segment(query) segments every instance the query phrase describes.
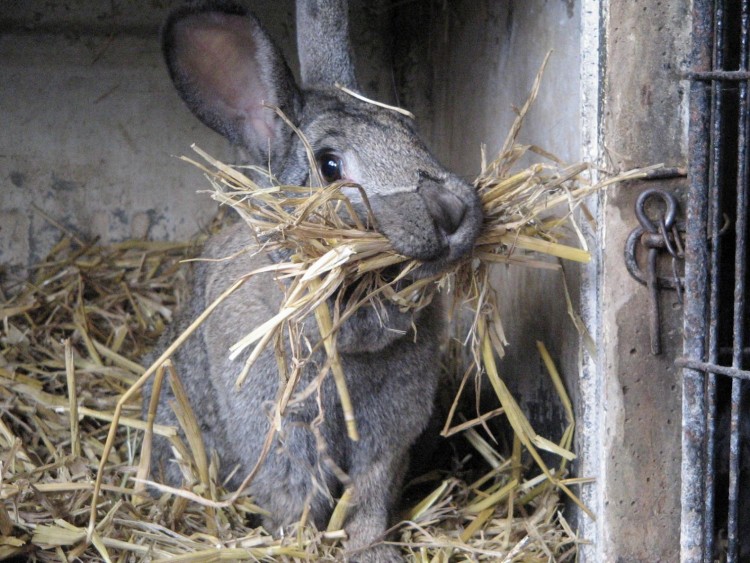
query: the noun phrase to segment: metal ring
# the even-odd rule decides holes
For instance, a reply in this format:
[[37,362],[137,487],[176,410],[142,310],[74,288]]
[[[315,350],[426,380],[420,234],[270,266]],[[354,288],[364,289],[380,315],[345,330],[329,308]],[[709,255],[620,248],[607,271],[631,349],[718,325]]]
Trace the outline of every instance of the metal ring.
[[[624,261],[627,269],[630,274],[635,280],[643,285],[647,285],[647,278],[637,261],[636,256],[636,247],[640,241],[642,236],[645,231],[643,227],[638,226],[631,231],[626,240],[624,248]],[[684,285],[684,279],[679,277],[675,279],[672,277],[657,277],[657,287],[664,289],[676,290]]]
[[670,230],[674,223],[676,217],[677,207],[677,202],[675,196],[669,192],[658,188],[650,188],[642,192],[638,197],[635,206],[635,212],[639,222],[644,229],[651,233],[658,233],[658,228],[646,214],[645,209],[645,204],[647,199],[653,196],[659,197],[666,205],[666,210],[664,216],[664,223],[667,230]]
[[630,233],[626,241],[624,251],[624,259],[627,270],[633,278],[641,284],[646,285],[647,283],[646,279],[636,259],[636,246],[644,232],[644,227],[636,227]]

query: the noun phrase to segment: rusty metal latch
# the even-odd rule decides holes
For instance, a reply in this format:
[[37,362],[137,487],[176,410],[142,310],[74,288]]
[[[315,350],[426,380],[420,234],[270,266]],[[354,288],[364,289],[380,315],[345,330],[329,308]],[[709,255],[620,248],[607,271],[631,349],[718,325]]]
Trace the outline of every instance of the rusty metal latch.
[[[661,188],[650,188],[640,194],[635,204],[635,213],[640,225],[633,230],[628,237],[625,245],[624,256],[626,267],[633,278],[648,288],[650,299],[649,322],[652,355],[661,354],[659,295],[659,289],[676,290],[681,304],[684,279],[678,273],[678,261],[684,261],[684,246],[681,238],[685,228],[684,223],[676,221],[678,206],[678,202],[673,194]],[[672,256],[672,270],[670,276],[659,276],[657,272],[659,251],[667,251]],[[652,220],[646,213],[647,202],[652,199],[660,199],[667,207]],[[648,251],[646,272],[644,273],[636,259],[636,247],[639,242]]]

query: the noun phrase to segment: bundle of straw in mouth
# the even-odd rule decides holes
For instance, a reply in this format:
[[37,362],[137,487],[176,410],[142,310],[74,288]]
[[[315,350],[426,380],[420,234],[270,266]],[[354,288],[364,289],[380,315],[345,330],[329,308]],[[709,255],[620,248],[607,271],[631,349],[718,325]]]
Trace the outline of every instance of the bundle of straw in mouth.
[[[356,423],[335,347],[336,327],[359,307],[383,299],[407,309],[425,307],[436,291],[448,291],[457,305],[472,310],[469,330],[452,341],[469,342],[474,369],[463,374],[460,390],[471,375],[487,377],[502,408],[455,424],[455,401],[445,425],[444,435],[461,433],[490,468],[482,477],[467,483],[460,474],[424,477],[437,483],[430,494],[406,510],[396,532],[397,542],[416,561],[446,561],[453,556],[492,561],[564,561],[574,559],[579,540],[560,512],[561,493],[591,514],[570,488],[587,480],[567,477],[574,429],[573,410],[561,379],[543,343],[537,347],[564,407],[568,423],[558,444],[536,433],[498,373],[496,359],[506,343],[491,281],[493,264],[508,263],[559,269],[558,259],[586,262],[590,258],[575,215],[591,220],[582,200],[610,184],[645,176],[646,168],[591,183],[586,164],[567,166],[537,147],[517,144],[517,135],[540,86],[541,70],[497,158],[485,163],[475,183],[486,218],[472,255],[449,270],[427,278],[410,275],[420,264],[395,252],[385,237],[372,229],[372,222],[357,216],[339,184],[318,188],[256,184],[241,168],[228,166],[197,150],[206,163],[200,165],[212,181],[214,198],[233,207],[248,224],[262,248],[289,257],[272,267],[287,282],[284,302],[277,315],[237,342],[229,353],[236,356],[254,345],[238,385],[261,350],[295,331],[294,326],[310,315],[315,315],[353,440],[357,438]],[[115,250],[70,243],[57,249],[23,291],[1,304],[0,377],[0,557],[31,554],[40,560],[200,560],[306,560],[341,556],[337,524],[322,532],[304,527],[281,539],[248,527],[247,514],[258,511],[248,499],[225,493],[212,469],[208,488],[200,476],[197,458],[183,460],[201,486],[180,496],[166,493],[157,499],[144,496],[134,481],[138,471],[137,448],[143,423],[135,418],[139,408],[137,390],[158,366],[143,371],[134,361],[154,340],[176,299],[164,279],[174,262],[155,262],[153,246],[137,244]],[[476,427],[502,413],[515,431],[512,454],[497,452]],[[544,161],[516,172],[520,159],[533,152]],[[550,468],[538,450],[559,455],[559,464]],[[524,451],[535,461],[537,471],[524,472]],[[594,347],[579,319],[575,319],[590,353]],[[176,428],[156,427],[152,431],[175,438]],[[330,296],[347,293],[355,297],[344,303]],[[304,358],[279,363],[298,369]],[[550,211],[563,205],[564,213],[553,217]],[[102,421],[112,421],[106,438]],[[190,331],[216,306],[214,302]]]

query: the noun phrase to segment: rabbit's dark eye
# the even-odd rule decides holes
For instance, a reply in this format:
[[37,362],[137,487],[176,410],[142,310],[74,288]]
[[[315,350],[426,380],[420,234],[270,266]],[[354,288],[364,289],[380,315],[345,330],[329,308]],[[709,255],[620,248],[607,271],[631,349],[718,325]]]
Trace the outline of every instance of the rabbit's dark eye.
[[322,154],[318,158],[319,170],[323,180],[329,183],[342,179],[344,174],[342,159],[334,153],[327,152]]

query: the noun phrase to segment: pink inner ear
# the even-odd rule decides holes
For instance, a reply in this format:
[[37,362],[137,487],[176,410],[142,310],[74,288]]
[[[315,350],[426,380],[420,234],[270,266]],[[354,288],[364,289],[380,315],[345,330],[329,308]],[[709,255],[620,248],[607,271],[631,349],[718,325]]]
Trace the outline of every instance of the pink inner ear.
[[184,38],[180,43],[179,57],[184,75],[190,77],[192,86],[199,91],[204,102],[223,113],[245,121],[245,126],[254,129],[255,133],[265,136],[271,132],[271,111],[263,106],[263,102],[274,103],[271,94],[265,86],[258,59],[258,46],[246,18],[221,14],[203,14],[194,17],[183,23]]

